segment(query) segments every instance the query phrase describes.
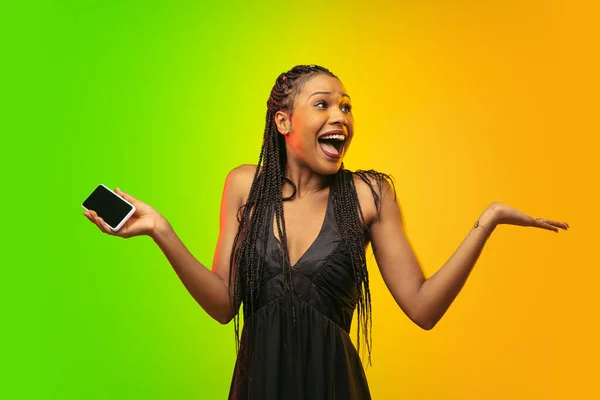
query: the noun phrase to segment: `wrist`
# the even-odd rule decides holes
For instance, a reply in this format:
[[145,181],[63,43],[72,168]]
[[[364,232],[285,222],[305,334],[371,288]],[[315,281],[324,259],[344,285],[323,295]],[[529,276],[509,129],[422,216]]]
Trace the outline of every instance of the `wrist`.
[[494,206],[490,205],[480,216],[476,222],[473,228],[481,228],[485,230],[490,236],[491,234],[498,224],[497,215]]
[[153,229],[148,234],[154,241],[158,241],[164,238],[169,235],[169,233],[173,231],[172,227],[169,222],[162,216],[158,218]]
[[484,227],[490,231],[490,234],[494,230],[499,223],[498,216],[494,204],[490,204],[481,214],[478,220],[480,225]]

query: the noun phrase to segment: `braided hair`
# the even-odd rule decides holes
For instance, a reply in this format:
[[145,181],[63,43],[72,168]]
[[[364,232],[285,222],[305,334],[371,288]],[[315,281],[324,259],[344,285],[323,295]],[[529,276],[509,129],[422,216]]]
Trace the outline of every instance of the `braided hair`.
[[[296,191],[294,183],[285,177],[285,168],[287,160],[284,136],[278,132],[274,119],[277,111],[293,112],[294,103],[305,83],[318,74],[324,74],[339,79],[326,68],[316,65],[299,65],[278,76],[268,99],[263,141],[255,173],[247,201],[238,211],[239,228],[234,240],[230,263],[230,269],[236,268],[235,279],[230,272],[230,284],[234,283],[233,306],[236,348],[239,353],[241,341],[245,340],[243,333],[240,340],[238,307],[244,302],[244,325],[252,330],[252,318],[266,254],[266,245],[259,252],[256,245],[257,238],[265,245],[272,228],[270,213],[274,206],[277,225],[284,261],[284,287],[293,292],[291,265],[288,250],[282,202],[293,198]],[[357,176],[368,185],[374,198],[377,211],[379,214],[382,189],[387,179],[393,185],[392,178],[386,174],[372,170],[347,171],[342,163],[340,169],[330,177],[335,219],[351,260],[357,295],[358,315],[357,345],[360,353],[360,332],[363,331],[368,351],[368,361],[371,365],[371,300],[365,252],[366,243],[362,225],[364,219],[358,199],[353,176]],[[247,372],[250,359],[247,346],[243,346],[245,353],[241,359],[240,368]],[[283,199],[282,190],[284,182],[290,183],[295,191],[293,195]],[[296,320],[292,301],[293,322]]]

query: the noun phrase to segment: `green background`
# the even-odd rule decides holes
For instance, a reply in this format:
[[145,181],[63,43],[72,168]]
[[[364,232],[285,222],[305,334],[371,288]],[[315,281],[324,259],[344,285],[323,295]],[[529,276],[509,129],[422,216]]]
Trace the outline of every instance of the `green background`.
[[4,71],[5,101],[4,187],[18,209],[8,209],[8,229],[17,244],[8,246],[3,295],[5,314],[2,398],[104,399],[109,398],[226,398],[235,356],[233,328],[213,321],[189,296],[156,245],[147,236],[125,240],[100,234],[83,216],[81,203],[98,183],[123,189],[164,212],[197,259],[210,266],[218,232],[218,208],[225,174],[237,164],[257,162],[266,100],[279,70],[290,67],[290,59],[264,63],[253,45],[270,35],[266,25],[256,31],[253,9],[232,13],[244,4],[146,2],[65,1],[61,2],[34,2],[16,7],[4,5],[3,45],[7,46]]

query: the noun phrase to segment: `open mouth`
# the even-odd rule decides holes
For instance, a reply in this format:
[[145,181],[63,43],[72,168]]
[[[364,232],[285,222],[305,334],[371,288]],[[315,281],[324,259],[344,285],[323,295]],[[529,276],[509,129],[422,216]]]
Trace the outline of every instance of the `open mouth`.
[[328,156],[334,158],[338,158],[342,155],[346,140],[345,136],[341,135],[335,135],[330,137],[318,139],[319,145],[322,151]]

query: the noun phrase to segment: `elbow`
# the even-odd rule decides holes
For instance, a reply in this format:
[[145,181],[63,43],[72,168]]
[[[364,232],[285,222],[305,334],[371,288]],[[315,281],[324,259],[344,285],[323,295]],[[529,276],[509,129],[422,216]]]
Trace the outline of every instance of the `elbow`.
[[420,323],[419,326],[421,328],[428,331],[433,329],[435,327],[436,323],[434,322],[427,322],[425,323]]
[[428,331],[433,329],[437,323],[438,321],[431,318],[424,317],[420,316],[416,316],[411,320],[418,326],[422,329]]
[[218,322],[223,325],[227,325],[233,318],[233,314],[229,309],[228,311],[222,310],[209,310],[205,309],[204,311],[214,320]]
[[234,317],[237,313],[232,307],[230,303],[222,303],[218,305],[214,305],[210,308],[204,308],[205,312],[211,317],[218,322],[223,325],[227,325]]
[[211,317],[222,325],[227,325],[231,320],[231,318],[226,317],[228,316],[224,316],[218,315],[220,316],[213,316]]
[[234,315],[234,314],[230,312],[228,313],[223,313],[219,315],[212,317],[216,320],[221,324],[224,325],[226,325],[233,319]]
[[427,305],[419,301],[414,301],[414,306],[409,309],[410,313],[407,313],[412,321],[419,327],[424,330],[432,330],[440,319]]
[[219,314],[213,315],[211,315],[212,318],[218,322],[223,325],[227,325],[231,320],[232,319],[229,315],[220,313]]

